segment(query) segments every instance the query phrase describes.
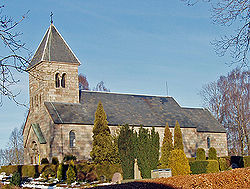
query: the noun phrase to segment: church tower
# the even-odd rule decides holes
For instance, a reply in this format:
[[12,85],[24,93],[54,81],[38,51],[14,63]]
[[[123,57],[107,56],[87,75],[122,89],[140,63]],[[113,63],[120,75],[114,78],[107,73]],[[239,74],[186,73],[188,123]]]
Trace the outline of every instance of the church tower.
[[54,102],[65,103],[72,103],[76,104],[79,103],[78,66],[81,64],[66,42],[52,23],[51,23],[35,53],[27,69],[29,73],[29,84],[30,106],[23,133],[24,145],[24,164],[39,164],[42,157],[51,159],[53,156],[53,147],[55,142],[58,142],[58,140],[55,141],[56,133],[57,132],[56,128],[47,112],[48,111],[44,104],[49,103],[52,107]]
[[81,63],[79,61],[63,38],[58,31],[55,26],[51,23],[42,40],[32,59],[28,68],[29,76],[29,83],[30,105],[30,111],[35,111],[40,109],[45,102],[56,102],[75,103],[79,103],[79,96],[78,73],[78,67]]

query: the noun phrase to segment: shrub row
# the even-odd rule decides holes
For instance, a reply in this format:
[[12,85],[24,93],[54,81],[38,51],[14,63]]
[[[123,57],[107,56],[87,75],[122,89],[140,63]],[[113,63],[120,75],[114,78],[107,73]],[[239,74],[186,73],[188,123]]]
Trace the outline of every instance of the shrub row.
[[197,174],[208,173],[212,173],[219,172],[219,164],[217,160],[197,160],[189,162],[191,171],[192,171],[192,174]]
[[[74,166],[74,170],[76,174],[76,179],[80,181],[84,181],[91,182],[95,180],[100,179],[103,177],[107,179],[105,180],[111,181],[113,174],[117,172],[122,172],[120,164],[109,165],[107,164],[100,165],[96,165],[92,163],[85,162],[83,163],[79,163]],[[50,164],[45,164],[41,165],[16,165],[2,166],[0,170],[0,173],[4,172],[8,175],[13,174],[17,172],[23,177],[30,177],[35,178],[39,177],[40,174],[42,174],[42,177],[46,178],[51,177],[56,177],[58,168],[58,165]],[[63,164],[62,179],[65,180],[66,178],[66,173],[68,169],[68,164]]]

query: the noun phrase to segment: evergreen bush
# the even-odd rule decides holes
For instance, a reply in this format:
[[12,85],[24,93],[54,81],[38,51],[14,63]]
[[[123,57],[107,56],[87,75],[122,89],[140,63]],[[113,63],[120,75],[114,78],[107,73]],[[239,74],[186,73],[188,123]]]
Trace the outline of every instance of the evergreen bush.
[[10,180],[10,184],[16,186],[20,186],[21,184],[21,177],[20,173],[16,171],[15,173],[14,171],[14,173]]
[[67,179],[67,184],[69,184],[73,183],[76,179],[76,175],[74,165],[74,163],[72,159],[69,165],[68,169],[66,173]]
[[133,179],[134,177],[134,171],[135,153],[135,135],[133,129],[130,129],[128,125],[127,124],[123,126],[122,125],[118,138],[118,145],[119,157],[120,157],[123,174],[123,178],[126,179]]
[[207,169],[208,162],[205,160],[194,160],[196,161],[189,162],[190,166],[190,167],[192,174],[199,174],[206,173]]
[[227,165],[227,160],[226,159],[221,157],[220,159],[219,157],[219,165],[220,171],[224,171],[228,169],[229,167]]
[[47,158],[42,158],[41,163],[42,164],[49,164],[49,162]]
[[136,156],[139,169],[141,173],[142,178],[151,178],[151,170],[156,169],[158,164],[159,158],[159,136],[157,132],[156,133],[153,127],[151,133],[149,133],[148,129],[146,129],[141,126],[139,130],[139,132],[138,137],[135,133],[136,139]]
[[136,142],[137,140],[136,151],[136,155],[139,171],[140,169],[141,173],[142,178],[151,178],[151,166],[150,154],[151,148],[150,135],[148,129],[146,129],[141,126],[139,130],[139,132]]
[[[114,173],[119,172],[121,173],[122,172],[122,168],[120,164],[113,164],[111,165],[107,162],[103,164],[97,164],[95,167],[94,173],[96,173],[98,177],[99,181],[101,176],[105,176],[105,178],[109,181],[111,181],[114,174]],[[93,172],[92,170],[90,173]],[[87,178],[87,175],[86,176]]]
[[57,165],[59,164],[59,161],[57,157],[53,157],[52,160],[52,164]]
[[77,157],[71,154],[67,154],[69,155],[65,155],[63,159],[64,162],[74,160],[75,162],[77,158],[75,158]]
[[203,148],[198,148],[196,152],[196,160],[206,160],[205,151]]
[[211,160],[218,160],[217,155],[216,149],[214,147],[210,147],[208,153],[208,159]]
[[219,164],[217,160],[195,160],[197,161],[189,162],[191,171],[192,171],[192,174],[197,174],[208,173],[212,173],[219,172]]
[[93,145],[92,150],[90,153],[90,155],[93,161],[97,164],[102,164],[107,162],[110,164],[115,164],[120,162],[117,149],[116,147],[116,143],[114,142],[109,128],[108,125],[107,117],[102,105],[101,101],[100,100],[95,114],[95,118],[93,130]]
[[245,167],[250,167],[250,156],[245,156],[243,157],[244,163],[244,167],[247,168]]
[[55,178],[56,176],[57,170],[57,166],[55,165],[49,164],[43,168],[42,173],[42,177],[48,179],[50,177]]
[[173,150],[173,145],[172,134],[169,128],[169,126],[167,122],[166,124],[165,130],[164,132],[164,136],[161,149],[161,153],[160,164],[159,168],[167,168],[168,166],[168,159],[172,150]]
[[207,160],[208,163],[206,173],[214,173],[219,172],[219,164],[217,160]]
[[183,150],[184,152],[184,147],[183,142],[181,129],[178,121],[177,120],[175,125],[174,132],[174,147],[175,151],[177,149]]
[[187,158],[183,150],[177,149],[176,150],[172,150],[169,157],[168,167],[171,168],[172,174],[173,176],[180,175],[187,175],[191,173],[190,168],[190,166]]
[[63,180],[64,176],[63,178],[64,166],[64,164],[62,163],[60,164],[59,165],[57,171],[57,178],[59,181]]
[[150,165],[151,169],[151,170],[156,169],[157,169],[157,167],[159,163],[159,152],[160,148],[159,139],[159,133],[157,132],[155,132],[155,128],[153,126],[152,128],[150,138],[150,145],[151,143],[149,157],[151,160],[151,167]]
[[95,172],[95,166],[94,164],[90,164],[90,163],[85,162],[83,163],[76,164],[76,170],[77,180],[80,181],[85,181],[86,179],[86,175],[91,172]]

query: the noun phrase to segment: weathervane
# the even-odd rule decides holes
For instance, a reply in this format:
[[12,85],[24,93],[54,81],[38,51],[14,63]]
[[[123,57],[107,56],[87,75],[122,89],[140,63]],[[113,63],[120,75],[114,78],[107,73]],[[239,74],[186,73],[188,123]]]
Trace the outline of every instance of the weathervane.
[[53,13],[52,11],[50,15],[51,19],[51,24],[53,24],[53,20],[52,15],[53,17]]

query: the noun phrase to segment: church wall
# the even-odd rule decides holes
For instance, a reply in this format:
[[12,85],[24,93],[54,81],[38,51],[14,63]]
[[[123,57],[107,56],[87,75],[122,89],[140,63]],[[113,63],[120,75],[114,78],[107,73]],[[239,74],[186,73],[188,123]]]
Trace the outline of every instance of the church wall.
[[198,138],[197,139],[200,148],[204,148],[207,156],[208,156],[208,151],[209,149],[207,145],[207,137],[211,138],[210,139],[210,146],[215,148],[217,152],[217,156],[226,156],[228,155],[227,142],[227,138],[226,133],[212,133],[202,132],[198,132],[197,135]]
[[[51,157],[50,144],[53,139],[53,122],[50,117],[44,105],[41,105],[36,108],[32,109],[28,116],[25,126],[23,134],[25,148],[24,149],[26,153],[24,153],[24,164],[30,164],[30,159],[29,154],[31,151],[30,145],[31,145],[33,141],[37,141],[36,142],[39,148],[39,152],[41,159],[43,158],[47,158],[51,161]],[[40,144],[31,126],[34,123],[39,124],[40,127],[44,137],[47,143],[45,144]]]
[[[61,63],[55,62],[50,63],[46,62],[42,62],[42,63],[38,65],[30,70],[29,81],[30,90],[29,88],[31,107],[32,108],[36,106],[41,103],[41,104],[46,101],[57,102],[75,103],[79,103],[79,97],[78,74],[78,64]],[[60,87],[56,88],[55,81],[55,74],[59,72]],[[65,88],[61,87],[61,81],[63,73],[66,73],[66,79]]]
[[[76,156],[78,160],[79,159],[83,159],[86,160],[90,159],[90,155],[89,155],[92,148],[92,138],[93,132],[92,134],[93,127],[92,125],[88,125],[70,124],[55,124],[54,139],[53,143],[52,144],[52,156],[58,157],[59,161],[62,161],[64,156],[68,154],[72,154]],[[76,140],[75,141],[76,144],[75,147],[70,147],[70,142],[69,135],[70,131],[74,131]]]

